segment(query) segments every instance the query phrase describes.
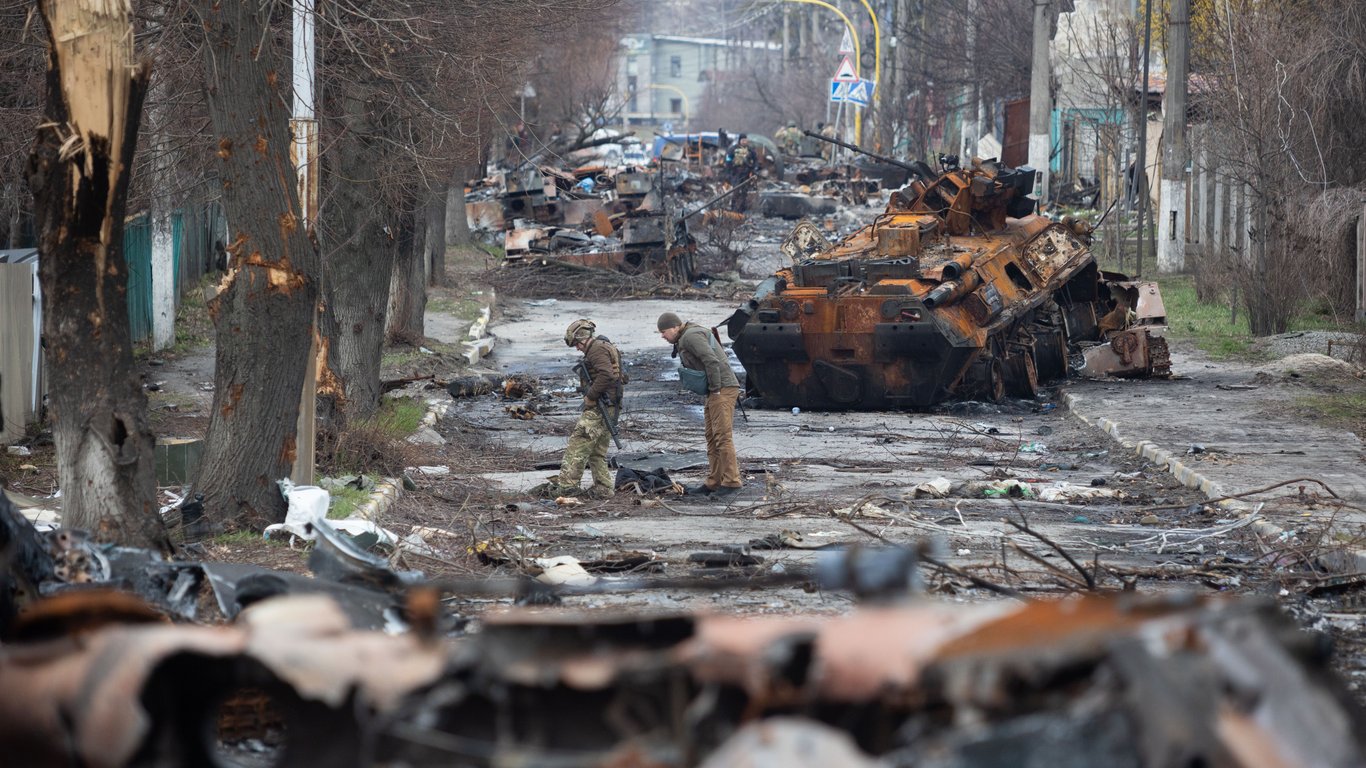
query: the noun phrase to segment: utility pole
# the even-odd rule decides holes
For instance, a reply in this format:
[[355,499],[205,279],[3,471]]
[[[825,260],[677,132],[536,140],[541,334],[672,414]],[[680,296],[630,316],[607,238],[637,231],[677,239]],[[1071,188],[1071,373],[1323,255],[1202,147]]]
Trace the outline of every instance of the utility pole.
[[1052,0],[1034,0],[1033,41],[1033,53],[1031,75],[1030,130],[1028,152],[1029,163],[1038,173],[1038,185],[1035,189],[1040,208],[1047,202],[1050,178],[1051,140],[1050,136],[1051,96],[1050,42],[1052,22]]
[[1186,129],[1186,114],[1189,38],[1189,0],[1171,0],[1168,42],[1167,82],[1164,97],[1164,119],[1161,192],[1162,210],[1158,223],[1157,269],[1162,275],[1184,270],[1185,246],[1186,190],[1187,185],[1185,169],[1187,162]]
[[1147,136],[1149,81],[1151,44],[1152,0],[1147,0],[1146,9],[1143,48],[1143,65],[1140,83],[1139,112],[1139,132],[1135,180],[1137,191],[1137,251],[1135,257],[1134,277],[1141,277],[1145,243],[1145,233],[1148,225],[1146,218],[1150,201],[1147,179]]
[[[314,88],[316,63],[315,48],[315,0],[293,0],[292,62],[294,158],[297,171],[301,224],[311,230],[316,220],[319,196],[318,126],[315,115]],[[291,478],[297,485],[312,484],[314,476],[316,423],[317,358],[320,352],[316,306],[309,332],[312,339],[302,392],[299,415],[296,427],[296,455]]]

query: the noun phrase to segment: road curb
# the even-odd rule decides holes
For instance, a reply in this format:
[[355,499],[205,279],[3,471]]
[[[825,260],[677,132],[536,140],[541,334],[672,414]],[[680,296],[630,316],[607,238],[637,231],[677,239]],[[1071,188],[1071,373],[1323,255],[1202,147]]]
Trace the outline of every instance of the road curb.
[[[1083,401],[1071,393],[1064,393],[1063,401],[1069,413],[1084,423],[1102,430],[1120,445],[1130,449],[1149,462],[1164,468],[1186,487],[1202,491],[1210,500],[1228,495],[1223,486],[1177,458],[1175,454],[1148,440],[1133,440],[1124,436],[1117,421],[1105,417],[1088,415],[1078,407]],[[1340,573],[1353,573],[1366,571],[1366,549],[1349,549],[1324,554],[1320,559],[1329,570]],[[1248,526],[1266,541],[1286,541],[1296,534],[1264,519],[1257,519]],[[1217,503],[1222,508],[1247,514],[1254,513],[1259,505],[1237,500],[1225,500]]]
[[[375,487],[366,502],[359,506],[353,516],[379,523],[379,518],[402,496],[403,484],[402,478],[385,477],[376,481]],[[450,403],[434,399],[424,399],[427,411],[419,423],[418,431],[425,429],[434,429],[436,422],[449,412]]]
[[378,524],[381,516],[398,500],[402,493],[401,480],[386,477],[377,480],[374,488],[365,502],[357,507],[352,516],[370,521]]

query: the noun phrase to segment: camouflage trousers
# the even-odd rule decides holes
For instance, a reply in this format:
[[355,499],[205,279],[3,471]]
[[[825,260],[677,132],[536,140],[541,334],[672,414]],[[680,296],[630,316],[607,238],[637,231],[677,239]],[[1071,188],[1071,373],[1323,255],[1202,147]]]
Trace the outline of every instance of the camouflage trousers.
[[[611,439],[610,432],[597,408],[583,411],[570,436],[562,461],[561,470],[556,482],[561,488],[578,488],[586,466],[591,472],[594,487],[602,492],[614,490],[614,477],[607,463],[607,450]],[[609,408],[609,415],[614,421],[618,414],[618,408]]]

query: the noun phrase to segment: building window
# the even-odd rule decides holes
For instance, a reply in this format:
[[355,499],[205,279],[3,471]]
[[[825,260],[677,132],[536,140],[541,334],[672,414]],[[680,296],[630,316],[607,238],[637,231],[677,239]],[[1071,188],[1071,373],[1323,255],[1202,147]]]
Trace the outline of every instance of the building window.
[[637,76],[633,74],[627,76],[628,112],[634,112],[638,111],[638,101],[637,97],[638,89],[638,83]]
[[670,112],[673,114],[682,114],[682,98],[674,98],[670,100]]
[[682,56],[671,56],[670,61],[670,71],[671,77],[676,78],[682,77]]

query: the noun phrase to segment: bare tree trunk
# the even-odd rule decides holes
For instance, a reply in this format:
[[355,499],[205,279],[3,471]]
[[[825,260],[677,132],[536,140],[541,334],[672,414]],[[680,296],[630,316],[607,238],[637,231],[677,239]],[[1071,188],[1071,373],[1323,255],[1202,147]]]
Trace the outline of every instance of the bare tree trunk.
[[130,21],[124,5],[106,3],[42,1],[39,6],[49,34],[46,121],[39,129],[26,172],[33,195],[41,248],[40,277],[45,300],[43,331],[48,349],[50,400],[65,526],[91,530],[99,540],[170,551],[170,544],[157,510],[153,437],[147,419],[147,400],[134,369],[128,325],[127,276],[122,248],[124,214],[140,115],[150,73],[149,62],[130,67],[134,54]]
[[391,275],[387,337],[391,342],[398,343],[418,344],[425,337],[424,320],[426,298],[423,269],[423,244],[425,236],[426,216],[410,202],[399,212],[398,248]]
[[[448,193],[452,185],[448,182],[430,191],[425,213],[426,217],[425,232],[425,253],[424,260],[428,285],[444,285],[446,264],[447,206]],[[463,204],[461,213],[463,219]]]
[[462,169],[457,171],[456,176],[452,181],[448,190],[446,218],[446,242],[448,246],[469,246],[473,241],[466,208]]
[[195,0],[196,11],[205,30],[206,88],[217,148],[224,207],[231,226],[230,267],[220,292],[210,305],[217,332],[215,395],[198,489],[206,495],[205,513],[217,527],[261,526],[282,520],[286,507],[276,481],[289,476],[296,453],[296,424],[311,341],[311,325],[318,288],[319,258],[299,218],[298,192],[289,155],[290,142],[287,61],[282,59],[268,27],[270,5]]
[[325,183],[329,189],[321,214],[320,237],[327,250],[324,286],[326,300],[320,323],[327,346],[328,375],[320,376],[320,419],[333,432],[344,429],[348,419],[370,415],[378,406],[380,394],[380,371],[389,293],[389,282],[378,277],[390,275],[397,247],[393,234],[398,226],[391,208],[383,202],[379,176],[384,167],[383,150],[389,143],[377,139],[375,120],[365,99],[352,96],[353,90],[344,89],[342,94],[327,93],[329,102],[334,95],[342,101],[330,110],[345,116],[337,127],[339,134],[324,157]]

